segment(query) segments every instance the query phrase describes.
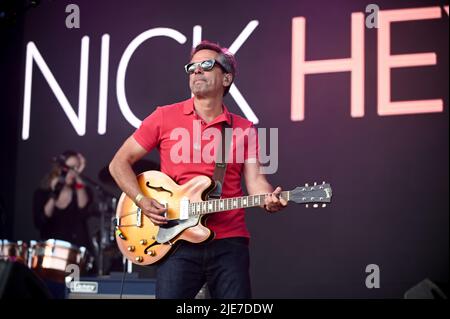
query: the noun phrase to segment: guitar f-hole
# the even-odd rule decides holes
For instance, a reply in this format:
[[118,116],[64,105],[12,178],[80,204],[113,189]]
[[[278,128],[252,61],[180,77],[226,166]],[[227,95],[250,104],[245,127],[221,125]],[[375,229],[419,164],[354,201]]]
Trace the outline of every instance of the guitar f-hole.
[[146,186],[151,189],[153,189],[159,192],[168,192],[170,195],[171,198],[173,196],[173,192],[164,188],[165,187],[157,186],[151,186],[149,182],[146,182]]

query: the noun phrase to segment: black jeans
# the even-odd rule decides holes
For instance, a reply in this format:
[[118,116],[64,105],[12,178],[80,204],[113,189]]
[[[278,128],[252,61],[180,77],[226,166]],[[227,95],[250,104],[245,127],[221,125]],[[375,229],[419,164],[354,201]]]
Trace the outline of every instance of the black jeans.
[[157,266],[156,298],[164,298],[177,299],[194,298],[206,281],[212,298],[219,299],[238,299],[251,298],[251,291],[249,271],[249,254],[248,239],[243,237],[228,238],[215,240],[202,244],[194,244],[187,242],[181,242],[174,252]]

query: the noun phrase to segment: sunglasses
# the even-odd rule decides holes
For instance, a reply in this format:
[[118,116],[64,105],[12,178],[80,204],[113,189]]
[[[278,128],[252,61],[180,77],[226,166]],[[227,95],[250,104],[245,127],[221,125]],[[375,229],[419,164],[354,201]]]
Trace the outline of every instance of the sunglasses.
[[225,72],[228,73],[226,70],[217,60],[213,59],[203,61],[190,63],[184,66],[186,74],[193,74],[199,65],[203,71],[211,71],[216,64]]

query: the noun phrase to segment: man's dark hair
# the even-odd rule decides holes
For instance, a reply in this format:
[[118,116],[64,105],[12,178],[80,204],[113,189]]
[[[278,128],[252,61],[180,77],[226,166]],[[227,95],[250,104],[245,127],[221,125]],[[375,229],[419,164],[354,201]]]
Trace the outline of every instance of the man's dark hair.
[[236,60],[233,54],[226,48],[221,47],[220,45],[206,40],[204,40],[197,45],[192,51],[191,56],[191,60],[195,53],[201,50],[211,50],[219,53],[217,60],[223,68],[225,73],[229,73],[233,76],[231,82],[229,86],[225,87],[223,97],[227,94],[234,80],[236,72]]

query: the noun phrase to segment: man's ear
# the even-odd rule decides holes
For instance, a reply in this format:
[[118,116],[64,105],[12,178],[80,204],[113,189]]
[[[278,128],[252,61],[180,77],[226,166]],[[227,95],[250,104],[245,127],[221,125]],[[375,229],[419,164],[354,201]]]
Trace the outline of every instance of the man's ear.
[[223,83],[224,87],[225,85],[226,87],[231,85],[233,77],[232,74],[228,73],[226,73],[225,75],[224,73]]

